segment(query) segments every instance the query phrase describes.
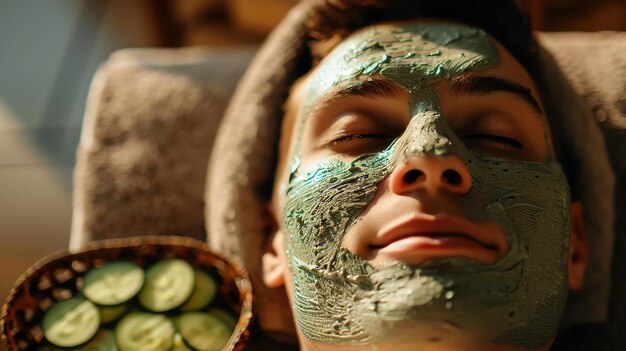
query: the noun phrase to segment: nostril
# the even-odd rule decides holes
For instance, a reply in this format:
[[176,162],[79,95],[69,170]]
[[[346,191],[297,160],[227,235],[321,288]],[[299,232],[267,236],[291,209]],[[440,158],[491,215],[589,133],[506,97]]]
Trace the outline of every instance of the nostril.
[[406,184],[410,184],[415,183],[418,179],[424,175],[424,173],[418,170],[413,169],[404,174],[403,180]]
[[462,182],[461,176],[457,171],[450,169],[449,169],[445,171],[444,172],[442,176],[448,184],[453,185],[458,185]]

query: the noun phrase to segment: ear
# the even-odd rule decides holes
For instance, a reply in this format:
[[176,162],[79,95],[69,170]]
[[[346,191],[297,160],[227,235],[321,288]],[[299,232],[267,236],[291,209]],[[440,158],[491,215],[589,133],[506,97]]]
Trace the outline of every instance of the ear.
[[583,213],[583,207],[581,202],[576,201],[571,203],[570,226],[570,242],[569,251],[568,274],[568,286],[570,290],[578,290],[582,287],[584,276],[588,263],[588,245],[587,236],[584,228]]
[[285,283],[284,276],[286,272],[286,260],[284,256],[284,238],[282,233],[279,229],[277,224],[276,217],[273,212],[271,207],[268,205],[266,209],[268,213],[268,217],[271,218],[272,224],[268,229],[268,239],[262,257],[262,265],[263,281],[266,286],[272,288],[276,288],[281,286]]

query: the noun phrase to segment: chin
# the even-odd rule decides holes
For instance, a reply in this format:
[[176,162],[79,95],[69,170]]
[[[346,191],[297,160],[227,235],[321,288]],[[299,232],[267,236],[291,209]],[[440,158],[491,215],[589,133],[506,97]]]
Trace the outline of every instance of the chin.
[[[520,296],[531,287],[519,280],[523,264],[507,272],[494,271],[487,265],[474,261],[459,259],[457,263],[450,261],[445,266],[440,262],[432,262],[423,269],[401,264],[378,270],[370,275],[375,289],[363,292],[357,298],[351,313],[370,337],[369,343],[381,350],[439,350],[514,350],[537,349],[549,343],[555,334],[560,318],[560,311],[553,311],[551,316],[545,315],[541,326],[543,334],[542,338],[535,332],[540,323],[536,316],[551,309],[525,310],[534,307],[520,302]],[[476,269],[466,269],[469,264]],[[566,294],[565,288],[559,294]]]

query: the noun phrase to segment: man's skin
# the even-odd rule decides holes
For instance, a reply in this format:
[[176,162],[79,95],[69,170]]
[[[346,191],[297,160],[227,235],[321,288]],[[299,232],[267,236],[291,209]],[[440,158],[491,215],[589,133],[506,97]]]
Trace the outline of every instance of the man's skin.
[[[382,267],[397,261],[417,265],[433,257],[464,257],[488,264],[493,263],[508,250],[501,227],[492,222],[473,223],[481,233],[490,233],[494,249],[487,250],[467,245],[434,245],[410,243],[392,250],[380,243],[378,234],[400,225],[404,219],[416,217],[427,219],[447,214],[468,221],[458,202],[458,195],[466,193],[472,183],[466,167],[459,158],[410,157],[407,162],[401,163],[380,182],[374,198],[361,213],[358,220],[345,232],[342,243],[347,250],[365,259],[374,267]],[[349,161],[370,150],[380,150],[405,130],[409,119],[407,92],[399,88],[391,94],[347,95],[330,101],[325,108],[341,112],[338,117],[326,123],[301,120],[307,90],[318,68],[314,68],[294,85],[287,103],[280,148],[280,155],[271,210],[279,224],[283,222],[279,199],[289,173],[289,163],[299,141],[301,148],[302,169],[326,158],[334,158]],[[518,95],[509,92],[497,91],[482,95],[453,93],[447,80],[437,83],[441,108],[446,121],[468,146],[499,156],[545,163],[546,151],[552,149],[548,126],[536,87],[525,69],[501,45],[496,44],[501,59],[498,64],[480,72],[480,76],[496,77],[528,88],[533,98],[539,105],[539,111]],[[582,208],[580,203],[574,201],[571,206],[570,244],[568,266],[568,288],[574,290],[580,288],[587,262],[587,244],[582,222]],[[294,298],[293,283],[288,264],[283,230],[278,224],[270,248],[263,258],[264,280],[269,287],[285,286],[292,304]],[[367,346],[327,345],[309,340],[298,331],[302,350],[385,350]],[[466,132],[468,120],[474,117],[470,112],[488,108],[503,111],[507,118],[494,114],[478,120],[472,127],[479,131]],[[341,139],[333,145],[331,153],[316,147],[332,133],[343,133],[350,131],[359,136]],[[387,118],[384,127],[363,116],[352,105],[383,112]],[[515,148],[500,139],[477,137],[484,134],[522,141],[525,146],[524,153],[511,156]],[[526,350],[516,345],[493,345],[482,350]],[[460,181],[446,182],[442,173],[451,169],[460,177]],[[424,175],[407,181],[407,174],[416,168]],[[302,138],[298,140],[294,129],[304,122]],[[421,350],[458,350],[432,346]],[[549,350],[550,342],[536,350]],[[376,138],[362,136],[376,133]],[[470,71],[467,76],[478,74]],[[537,115],[531,120],[528,115]]]

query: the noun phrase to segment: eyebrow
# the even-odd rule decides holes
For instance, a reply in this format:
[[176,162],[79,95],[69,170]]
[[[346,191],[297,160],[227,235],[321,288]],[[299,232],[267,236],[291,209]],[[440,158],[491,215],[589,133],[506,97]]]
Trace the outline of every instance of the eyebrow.
[[367,98],[380,99],[399,99],[408,93],[405,90],[396,84],[388,80],[379,78],[375,78],[361,81],[354,81],[350,82],[350,85],[335,90],[323,95],[311,111],[311,114],[323,109],[337,100],[342,98],[355,96]]
[[356,96],[367,97],[384,98],[395,99],[403,97],[404,90],[394,83],[388,80],[382,79],[373,79],[360,82],[337,92],[337,96]]
[[449,89],[452,96],[457,97],[461,95],[485,95],[493,93],[502,92],[511,93],[520,98],[532,107],[537,112],[542,115],[543,111],[539,103],[533,96],[530,89],[520,84],[503,79],[494,77],[478,76],[460,76],[452,79]]

